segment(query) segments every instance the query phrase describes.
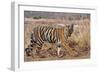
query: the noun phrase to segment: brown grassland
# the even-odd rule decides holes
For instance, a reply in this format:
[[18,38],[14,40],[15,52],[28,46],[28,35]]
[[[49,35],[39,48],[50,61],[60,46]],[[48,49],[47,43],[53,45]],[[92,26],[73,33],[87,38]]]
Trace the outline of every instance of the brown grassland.
[[[83,59],[90,58],[90,19],[86,18],[84,19],[74,20],[58,19],[47,19],[43,18],[39,19],[28,18],[24,18],[24,48],[27,48],[30,43],[30,39],[31,35],[29,34],[31,34],[34,27],[42,25],[54,26],[55,28],[56,24],[70,24],[74,23],[74,31],[71,36],[71,37],[68,38],[67,43],[70,48],[73,48],[73,55],[69,55],[67,51],[65,51],[67,50],[62,48],[61,53],[64,56],[58,57],[57,54],[57,49],[54,44],[47,43],[47,42],[43,44],[43,46],[39,56],[37,55],[27,56],[24,52],[24,60],[25,62],[32,61],[39,61],[52,60],[56,60],[71,59]],[[47,52],[48,48],[52,48],[48,51],[50,52]],[[35,48],[36,49],[35,45],[33,48],[33,52]],[[75,55],[76,54],[78,55]]]

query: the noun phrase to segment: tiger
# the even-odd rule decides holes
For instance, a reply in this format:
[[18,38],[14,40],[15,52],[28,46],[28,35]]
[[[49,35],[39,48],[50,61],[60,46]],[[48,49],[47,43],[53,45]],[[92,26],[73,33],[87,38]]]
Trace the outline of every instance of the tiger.
[[[44,42],[53,43],[57,46],[58,49],[57,52],[59,58],[60,54],[61,46],[62,46],[66,49],[68,50],[69,54],[73,54],[72,50],[69,46],[68,48],[68,44],[66,44],[66,42],[69,36],[70,38],[74,30],[74,24],[69,24],[71,25],[65,25],[62,27],[57,27],[45,25],[46,26],[38,26],[33,28],[30,39],[32,39],[30,41],[30,45],[28,46],[31,46],[27,48],[27,50],[31,49],[29,50],[33,50],[30,48],[33,47],[35,44],[39,50],[40,49],[41,49]],[[28,52],[26,51],[28,53],[30,52],[28,51]]]

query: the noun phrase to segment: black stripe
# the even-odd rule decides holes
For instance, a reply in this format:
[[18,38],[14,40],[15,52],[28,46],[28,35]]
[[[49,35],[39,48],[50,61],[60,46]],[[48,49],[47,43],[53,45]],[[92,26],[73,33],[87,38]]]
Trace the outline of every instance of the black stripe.
[[39,26],[37,31],[38,33],[37,32],[38,37],[37,35],[39,43],[42,45],[43,43],[43,39],[42,41],[40,35],[39,37],[41,30],[40,32],[40,28]]
[[46,40],[44,41],[48,41],[48,37],[50,29],[50,27],[47,27],[45,32],[44,36]]
[[53,28],[52,32],[52,36],[51,39],[53,44],[55,41],[55,40],[56,34],[55,36],[56,31],[55,30],[57,29]]
[[49,40],[50,38],[50,43],[52,43],[53,39],[52,41],[53,34],[52,33],[54,29],[53,28],[52,26],[51,28],[50,35],[48,36],[50,36]]

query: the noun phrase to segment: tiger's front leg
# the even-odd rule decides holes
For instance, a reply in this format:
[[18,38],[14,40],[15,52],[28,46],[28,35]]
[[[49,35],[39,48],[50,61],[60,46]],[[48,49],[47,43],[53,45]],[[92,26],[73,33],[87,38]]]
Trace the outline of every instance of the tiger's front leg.
[[57,50],[57,56],[60,57],[60,55],[61,47],[58,47]]
[[61,42],[60,41],[57,45],[56,43],[57,49],[57,57],[59,57],[60,58],[65,56],[66,55],[66,51],[62,46]]
[[63,45],[63,46],[67,51],[69,55],[75,57],[79,55],[78,51],[77,51],[73,48],[69,47],[69,46],[66,42],[61,44]]

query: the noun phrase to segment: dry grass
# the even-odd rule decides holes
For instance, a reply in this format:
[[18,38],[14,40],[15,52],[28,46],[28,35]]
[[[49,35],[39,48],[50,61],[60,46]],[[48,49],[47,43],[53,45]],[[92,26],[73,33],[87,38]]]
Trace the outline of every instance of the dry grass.
[[[57,49],[54,44],[50,44],[46,42],[44,46],[42,47],[43,49],[46,48],[45,50],[41,50],[41,52],[40,56],[34,55],[34,58],[30,56],[29,57],[25,55],[24,57],[25,61],[33,61],[52,60],[67,59],[80,59],[89,58],[90,56],[90,21],[89,19],[75,20],[69,21],[68,19],[67,21],[63,19],[64,20],[58,19],[39,19],[25,18],[25,31],[24,29],[25,33],[24,31],[25,36],[24,34],[25,38],[24,39],[25,43],[24,44],[26,49],[30,43],[30,35],[34,27],[42,25],[45,25],[43,24],[50,26],[48,25],[56,26],[56,24],[61,24],[59,23],[64,24],[70,24],[74,23],[74,31],[71,36],[71,37],[68,38],[67,43],[70,48],[74,48],[72,49],[76,52],[74,53],[77,53],[77,56],[72,56],[68,54],[67,50],[66,50],[62,48],[61,53],[61,54],[65,55],[61,57],[57,57],[56,53]],[[53,49],[48,51],[48,47],[51,47],[53,45],[52,49],[53,47]]]

